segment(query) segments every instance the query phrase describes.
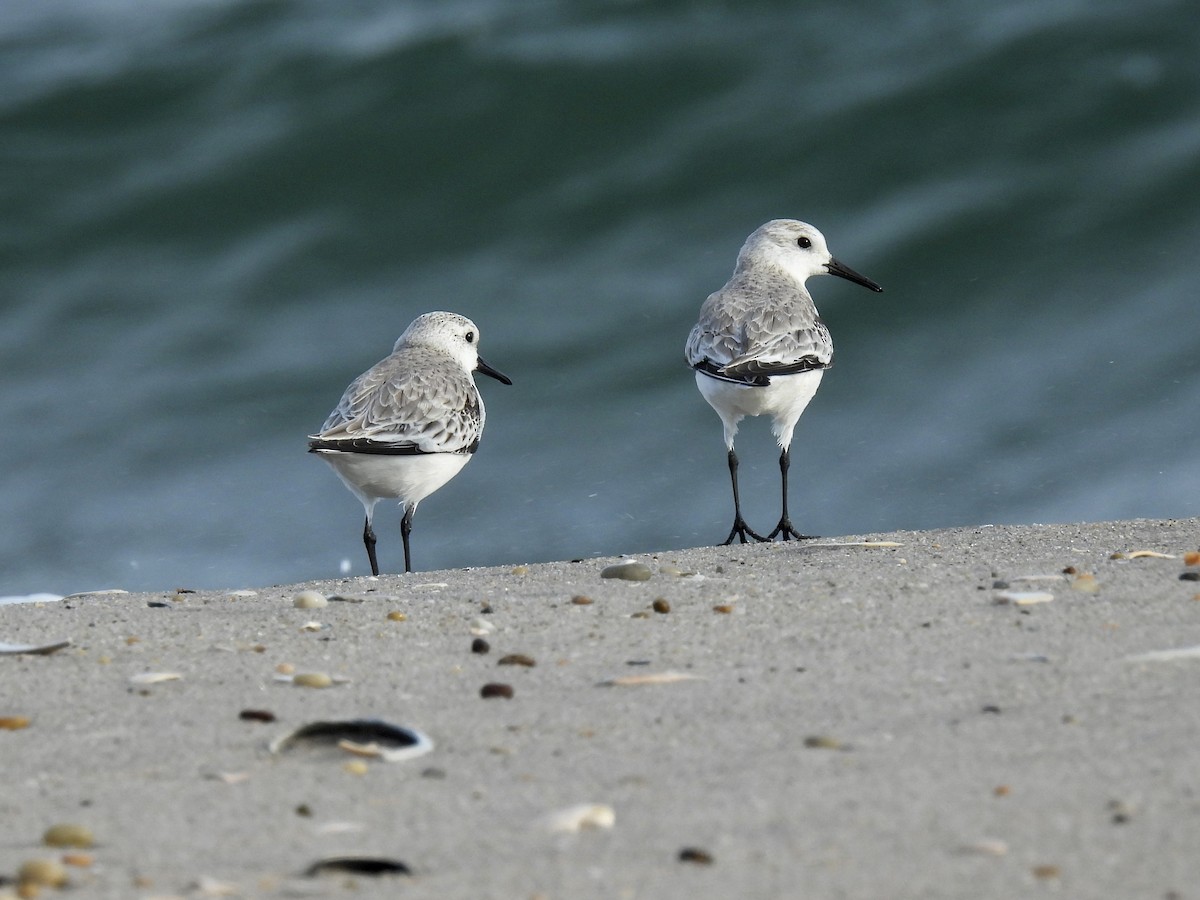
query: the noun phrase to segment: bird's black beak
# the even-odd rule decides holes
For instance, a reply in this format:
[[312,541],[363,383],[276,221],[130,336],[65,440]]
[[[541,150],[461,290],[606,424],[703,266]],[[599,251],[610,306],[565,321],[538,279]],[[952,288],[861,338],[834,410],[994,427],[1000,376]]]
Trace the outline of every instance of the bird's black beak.
[[489,376],[507,385],[512,385],[511,379],[496,369],[489,365],[481,358],[477,358],[477,362],[476,371]]
[[846,279],[863,286],[875,292],[883,292],[882,287],[872,280],[858,273],[835,259],[831,259],[829,263],[826,264],[826,268],[829,273]]

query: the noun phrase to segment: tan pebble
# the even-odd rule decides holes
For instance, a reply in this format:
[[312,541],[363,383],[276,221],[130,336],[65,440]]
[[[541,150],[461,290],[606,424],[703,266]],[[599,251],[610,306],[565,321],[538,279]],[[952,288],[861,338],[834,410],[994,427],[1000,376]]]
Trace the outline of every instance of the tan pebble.
[[95,858],[93,854],[81,853],[64,853],[61,859],[64,865],[72,866],[78,868],[86,868],[93,865]]
[[731,604],[718,604],[713,606],[713,611],[720,614],[731,614],[734,610],[734,606]]
[[525,565],[519,565],[511,568],[510,574],[520,576],[527,575],[529,572],[529,567]]
[[660,614],[668,614],[671,610],[670,603],[664,598],[658,598],[653,601],[652,606],[653,611]]
[[631,561],[606,567],[600,573],[602,578],[609,579],[616,579],[630,581],[647,581],[654,575],[651,569],[643,563]]
[[833,737],[825,735],[813,735],[805,738],[803,743],[806,748],[819,749],[843,749],[843,743],[839,740]]
[[643,610],[634,613],[630,615],[630,618],[639,619],[647,619],[651,617],[649,612]]
[[1036,878],[1046,880],[1059,878],[1061,872],[1060,867],[1052,864],[1041,864],[1033,867],[1031,871]]
[[1077,576],[1070,583],[1071,590],[1092,594],[1098,593],[1100,588],[1100,584],[1093,574],[1084,573]]
[[293,664],[284,662],[276,665],[275,670],[278,674],[289,675],[295,673],[295,668]]
[[0,730],[20,730],[28,727],[31,723],[31,719],[26,716],[5,716],[0,718]]
[[998,797],[1008,796],[1012,789],[1007,785],[998,785],[993,790],[993,794]]
[[343,766],[343,770],[350,774],[357,776],[363,776],[369,772],[369,764],[363,760],[359,759],[347,761]]
[[45,845],[55,847],[70,847],[86,849],[93,846],[94,840],[91,830],[84,826],[72,823],[59,823],[52,826],[45,831],[42,840]]
[[125,637],[125,643],[131,646],[141,642],[141,638],[134,635]]
[[330,687],[333,683],[331,676],[323,672],[313,672],[311,673],[301,673],[294,675],[292,682],[297,686],[315,688],[325,688]]
[[1184,554],[1184,564],[1187,566],[1200,566],[1200,552],[1190,551]]
[[572,604],[577,605],[590,605],[594,602],[591,598],[584,595],[574,595],[571,600]]
[[97,663],[103,665],[107,665],[112,663],[112,659],[109,655],[103,655],[97,658]]
[[32,900],[32,898],[36,898],[41,894],[42,886],[33,882],[19,882],[14,895],[7,895],[16,897],[22,900]]
[[68,875],[65,868],[58,860],[48,859],[31,859],[23,863],[18,870],[17,877],[18,883],[49,887],[60,887],[66,884]]
[[532,657],[525,654],[515,653],[517,654],[509,654],[500,658],[497,662],[498,665],[514,665],[528,667],[532,667],[536,666],[536,661]]
[[326,596],[318,592],[310,590],[305,590],[297,593],[293,599],[293,607],[303,609],[322,608],[328,606],[328,600]]
[[387,620],[398,622],[402,622],[407,620],[407,616],[404,612],[398,611],[392,611],[387,614]]

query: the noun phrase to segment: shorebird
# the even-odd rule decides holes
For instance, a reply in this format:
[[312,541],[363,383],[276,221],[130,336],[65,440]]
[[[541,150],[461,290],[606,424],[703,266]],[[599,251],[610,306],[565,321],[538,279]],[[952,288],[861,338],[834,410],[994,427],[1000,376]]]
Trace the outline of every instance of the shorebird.
[[[767,222],[750,235],[739,252],[734,273],[724,287],[707,297],[684,350],[701,394],[722,420],[735,508],[734,524],[724,545],[735,540],[805,539],[791,524],[788,508],[788,475],[793,428],[818,388],[825,369],[833,364],[833,344],[828,330],[820,318],[804,282],[813,275],[834,274],[881,293],[882,287],[833,258],[820,231],[808,224],[787,218]],[[765,537],[749,529],[742,515],[738,490],[738,461],[733,444],[742,417],[770,415],[773,432],[781,449],[782,515],[774,530]]]
[[317,435],[309,435],[309,450],[328,462],[349,490],[361,501],[365,510],[364,541],[373,575],[379,575],[372,521],[375,504],[382,498],[398,499],[403,510],[401,526],[406,573],[412,571],[409,539],[417,504],[457,475],[478,448],[485,421],[485,408],[472,374],[479,371],[511,386],[511,380],[478,357],[479,329],[471,320],[450,312],[430,312],[416,318],[398,339],[390,355],[353,380]]

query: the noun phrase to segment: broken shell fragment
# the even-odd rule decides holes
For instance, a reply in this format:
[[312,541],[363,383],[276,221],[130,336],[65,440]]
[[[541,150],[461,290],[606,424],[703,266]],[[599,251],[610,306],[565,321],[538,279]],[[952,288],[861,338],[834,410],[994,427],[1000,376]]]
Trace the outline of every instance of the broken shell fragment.
[[540,822],[548,831],[570,833],[593,829],[611,829],[615,823],[615,812],[612,807],[605,804],[583,803],[548,814]]
[[71,639],[56,641],[37,645],[0,642],[0,656],[7,655],[29,654],[34,655],[46,655],[71,645]]
[[313,672],[309,673],[297,673],[291,679],[293,684],[300,687],[319,688],[326,688],[332,686],[333,682],[332,678],[328,673],[320,672]]
[[144,686],[168,681],[181,680],[182,674],[171,672],[142,672],[134,675],[129,678],[129,682],[134,685]]
[[1054,600],[1054,594],[1045,592],[998,591],[993,598],[993,602],[998,605],[1011,603],[1017,606],[1027,606],[1050,602]]
[[1175,556],[1151,550],[1137,550],[1125,552],[1118,551],[1111,554],[1110,558],[1115,560],[1122,559],[1155,558],[1158,559],[1172,559],[1176,558]]
[[496,629],[494,624],[482,618],[474,618],[469,625],[469,632],[475,636],[483,636],[493,633]]
[[328,598],[324,595],[316,591],[310,590],[305,590],[298,592],[293,598],[293,607],[303,609],[322,608],[328,606]]
[[381,857],[335,857],[316,861],[304,873],[304,877],[314,877],[329,873],[353,874],[374,876],[387,875],[412,875],[411,869],[402,861]]
[[693,680],[699,680],[701,676],[675,671],[664,671],[664,672],[622,676],[617,677],[607,681],[601,682],[601,686],[636,686],[641,685],[664,684]]
[[312,722],[276,738],[267,747],[272,754],[279,754],[294,747],[305,746],[338,750],[341,754],[348,751],[347,745],[359,748],[371,748],[369,755],[387,762],[399,762],[418,757],[431,751],[434,745],[432,739],[419,730],[395,725],[379,719],[353,719]]

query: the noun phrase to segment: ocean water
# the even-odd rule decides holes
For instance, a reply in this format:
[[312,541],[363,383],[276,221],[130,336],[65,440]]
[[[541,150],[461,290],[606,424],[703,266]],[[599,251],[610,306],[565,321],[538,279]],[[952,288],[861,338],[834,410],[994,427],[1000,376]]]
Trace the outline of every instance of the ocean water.
[[[724,538],[732,515],[720,422],[697,393],[681,350],[702,299],[726,280],[744,236],[769,217],[799,217],[823,229],[836,256],[886,287],[880,296],[833,277],[809,282],[837,347],[837,361],[795,432],[791,512],[801,530],[826,535],[957,525],[1200,514],[1200,19],[1188,2],[965,0],[958,2],[508,2],[485,0],[339,3],[231,0],[56,0],[0,6],[0,594],[109,588],[242,587],[367,572],[359,504],[305,445],[352,378],[382,357],[416,314],[449,308],[480,324],[483,355],[516,383],[480,382],[490,416],[480,452],[460,476],[420,506],[412,539],[416,568],[501,564],[698,546]],[[744,506],[752,526],[768,529],[778,516],[777,452],[765,421],[746,421],[739,436]],[[376,521],[383,570],[402,568],[397,510],[379,506]]]

